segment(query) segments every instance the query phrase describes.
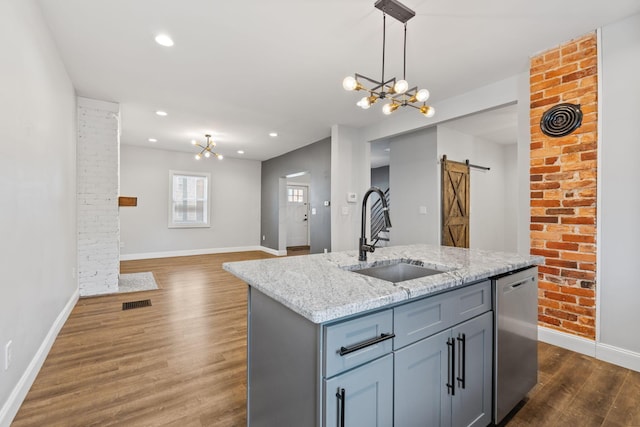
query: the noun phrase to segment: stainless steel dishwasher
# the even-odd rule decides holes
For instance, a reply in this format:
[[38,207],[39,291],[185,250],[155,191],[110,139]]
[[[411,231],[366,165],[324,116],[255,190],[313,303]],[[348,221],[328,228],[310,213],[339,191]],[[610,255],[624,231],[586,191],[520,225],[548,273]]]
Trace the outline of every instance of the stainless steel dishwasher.
[[494,306],[496,315],[495,319],[494,342],[494,424],[500,423],[504,418],[526,395],[537,384],[537,370],[538,366],[537,351],[538,283],[537,266],[498,277],[493,280],[495,301]]

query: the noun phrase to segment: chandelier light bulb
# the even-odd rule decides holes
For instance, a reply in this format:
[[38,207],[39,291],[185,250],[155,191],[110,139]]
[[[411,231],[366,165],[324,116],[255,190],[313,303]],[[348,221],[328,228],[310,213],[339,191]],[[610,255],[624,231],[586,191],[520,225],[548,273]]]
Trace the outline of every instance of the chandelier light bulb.
[[358,101],[357,105],[363,109],[367,109],[370,108],[371,104],[369,97],[365,96],[359,101]]
[[196,154],[195,157],[196,160],[200,160],[201,159],[201,155],[200,154]]
[[435,109],[434,108],[430,106],[425,105],[420,108],[420,112],[427,117],[433,117],[435,113]]
[[399,80],[395,83],[394,87],[394,91],[397,93],[401,94],[405,93],[408,89],[408,82],[405,80]]
[[343,81],[343,88],[348,91],[359,90],[362,88],[362,87],[353,76],[347,76]]
[[222,160],[224,158],[223,155],[219,154],[217,154],[217,156],[218,160]]
[[211,157],[210,156],[210,154],[208,151],[204,153],[204,156],[207,158]]
[[429,98],[430,94],[428,90],[426,89],[422,89],[418,91],[415,96],[418,102],[424,102]]
[[197,141],[195,140],[191,140],[191,144],[193,145],[197,145]]
[[394,102],[386,104],[385,104],[382,109],[382,110],[385,115],[389,115],[395,111],[399,106],[399,104],[393,103]]

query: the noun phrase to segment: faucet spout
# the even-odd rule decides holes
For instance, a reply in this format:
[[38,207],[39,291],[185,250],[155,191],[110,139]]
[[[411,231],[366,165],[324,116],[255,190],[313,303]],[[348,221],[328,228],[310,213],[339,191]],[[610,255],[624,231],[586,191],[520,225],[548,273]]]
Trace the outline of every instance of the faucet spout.
[[380,188],[373,186],[364,195],[362,204],[361,227],[361,233],[359,241],[359,261],[367,261],[367,252],[375,252],[375,242],[372,244],[367,243],[365,234],[366,216],[366,205],[369,197],[373,192],[377,193],[381,201],[383,207],[382,209],[386,228],[390,228],[391,224],[388,205],[385,195]]

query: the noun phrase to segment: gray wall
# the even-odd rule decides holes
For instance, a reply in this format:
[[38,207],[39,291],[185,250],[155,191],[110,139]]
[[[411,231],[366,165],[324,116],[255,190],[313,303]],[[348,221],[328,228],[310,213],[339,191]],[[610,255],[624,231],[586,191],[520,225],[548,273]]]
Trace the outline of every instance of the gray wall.
[[[406,134],[390,140],[390,185],[391,201],[390,214],[393,227],[390,230],[390,245],[398,245],[420,243],[439,244],[439,221],[440,215],[437,155],[437,135],[435,127]],[[426,207],[426,214],[420,213],[420,207]]]
[[[196,252],[213,252],[219,249],[234,250],[259,246],[261,174],[259,161],[239,159],[228,157],[221,161],[210,159],[195,160],[192,154],[151,148],[122,145],[120,161],[120,186],[122,195],[138,197],[138,207],[120,209],[121,259],[133,259],[160,256],[173,256],[186,255]],[[204,228],[168,228],[169,170],[210,173],[211,226]]]
[[310,194],[310,210],[316,208],[316,215],[309,215],[311,253],[322,253],[324,249],[331,250],[331,222],[330,207],[322,205],[324,201],[330,201],[331,193],[331,138],[327,138],[272,159],[262,162],[261,224],[261,236],[265,239],[261,241],[261,245],[275,250],[279,250],[279,183],[281,178],[288,174],[305,171],[310,173],[311,177]]
[[389,188],[389,165],[371,169],[371,185],[379,188],[385,191]]
[[637,306],[640,299],[640,288],[634,267],[640,257],[638,242],[640,238],[640,223],[637,216],[640,211],[640,193],[637,188],[640,181],[640,170],[637,166],[640,150],[638,142],[638,117],[640,113],[640,81],[637,77],[640,73],[640,15],[635,15],[620,22],[603,28],[601,51],[603,65],[601,69],[601,124],[600,143],[601,151],[600,186],[600,234],[598,238],[600,257],[598,268],[600,275],[598,287],[600,291],[600,343],[640,353],[640,341],[633,327],[640,324],[640,311]]
[[[54,340],[77,298],[76,199],[76,103],[75,92],[38,5],[35,1],[22,0],[18,1],[0,1],[0,37],[11,42],[3,45],[0,66],[2,72],[0,114],[0,237],[0,254],[2,279],[0,289],[0,426],[8,426],[32,383]],[[4,348],[12,340],[12,359],[8,370],[4,370]]]

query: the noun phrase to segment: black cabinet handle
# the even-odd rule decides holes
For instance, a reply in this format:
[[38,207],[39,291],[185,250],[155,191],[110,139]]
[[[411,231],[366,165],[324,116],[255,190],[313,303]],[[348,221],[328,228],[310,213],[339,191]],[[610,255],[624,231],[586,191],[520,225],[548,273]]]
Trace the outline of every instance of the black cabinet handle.
[[449,371],[446,385],[447,389],[447,393],[455,396],[455,345],[455,341],[452,337],[451,339],[447,339],[448,359]]
[[345,425],[345,408],[346,392],[344,388],[338,388],[338,392],[336,394],[337,400],[338,398],[339,414],[339,427],[344,427]]
[[338,353],[342,356],[362,349],[367,347],[384,341],[395,337],[394,333],[387,334],[383,333],[379,336],[371,339],[354,345],[349,347],[341,347]]
[[458,382],[459,382],[462,389],[465,389],[466,367],[465,369],[466,361],[466,337],[464,333],[458,335],[457,339],[459,343],[461,350],[461,355],[459,360],[461,365],[460,368],[461,376],[457,377]]

